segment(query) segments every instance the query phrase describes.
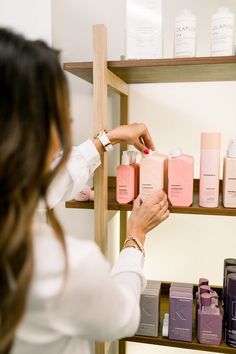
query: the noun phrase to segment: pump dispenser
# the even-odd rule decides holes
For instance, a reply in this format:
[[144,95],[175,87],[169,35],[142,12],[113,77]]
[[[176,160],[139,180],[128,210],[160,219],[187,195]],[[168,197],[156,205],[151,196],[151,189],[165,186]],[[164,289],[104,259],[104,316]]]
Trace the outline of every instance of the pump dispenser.
[[223,180],[223,203],[224,207],[232,208],[236,208],[236,139],[232,139],[230,143],[227,151],[227,155],[224,159]]
[[139,194],[139,185],[140,171],[140,167],[139,160],[140,162],[139,156],[141,153],[131,148],[127,152],[130,159],[130,163],[134,168],[135,172],[134,189],[134,200]]
[[128,155],[127,151],[124,151],[122,155],[122,163],[121,165],[117,167],[116,180],[116,198],[118,203],[122,204],[126,204],[133,201],[135,196],[134,192],[135,178],[135,171],[134,166],[130,165],[130,159]]
[[185,207],[190,206],[193,202],[193,189],[194,167],[194,158],[189,155],[183,154],[181,148],[175,148],[170,151],[170,158],[168,164],[168,197],[170,201],[173,206],[181,206]]

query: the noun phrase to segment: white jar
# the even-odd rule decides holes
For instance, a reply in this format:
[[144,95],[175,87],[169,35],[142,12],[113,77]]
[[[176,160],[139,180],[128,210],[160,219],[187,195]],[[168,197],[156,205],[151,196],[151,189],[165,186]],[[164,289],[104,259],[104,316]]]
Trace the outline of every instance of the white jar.
[[211,39],[211,56],[228,56],[233,55],[234,31],[234,14],[230,12],[228,8],[222,7],[212,16]]
[[186,10],[186,9],[181,11],[180,15],[175,19],[175,51],[174,56],[177,57],[192,57],[196,56],[196,18],[191,12],[191,10]]

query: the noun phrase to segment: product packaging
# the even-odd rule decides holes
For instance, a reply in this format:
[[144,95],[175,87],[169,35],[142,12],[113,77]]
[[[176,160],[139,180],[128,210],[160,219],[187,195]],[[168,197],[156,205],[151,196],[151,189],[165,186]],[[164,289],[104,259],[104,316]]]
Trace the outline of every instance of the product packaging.
[[234,14],[230,12],[228,8],[222,7],[212,16],[211,37],[211,56],[229,56],[233,55],[234,35]]
[[192,57],[196,56],[196,17],[192,14],[191,10],[183,9],[180,14],[175,20],[175,38],[174,55],[176,58],[181,57]]
[[160,308],[159,310],[160,304],[160,296],[161,282],[148,280],[147,285],[144,291],[141,296],[140,304],[141,314],[140,324],[138,329],[136,333],[138,335],[149,336],[153,336],[157,337],[158,335],[159,324]]
[[126,59],[153,59],[162,57],[162,15],[161,11],[162,7],[162,0],[126,0]]

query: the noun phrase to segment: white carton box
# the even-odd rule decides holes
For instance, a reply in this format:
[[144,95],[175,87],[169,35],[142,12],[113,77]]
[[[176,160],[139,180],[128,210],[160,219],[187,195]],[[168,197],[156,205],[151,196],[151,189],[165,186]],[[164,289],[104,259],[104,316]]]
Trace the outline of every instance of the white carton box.
[[162,17],[161,8],[162,0],[126,0],[126,59],[153,59],[162,57]]

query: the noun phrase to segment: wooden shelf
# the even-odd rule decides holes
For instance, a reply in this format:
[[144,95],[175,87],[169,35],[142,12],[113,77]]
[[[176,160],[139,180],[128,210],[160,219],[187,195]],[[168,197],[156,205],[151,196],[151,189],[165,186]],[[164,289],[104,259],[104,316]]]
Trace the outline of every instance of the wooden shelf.
[[[222,204],[222,197],[220,191],[220,200],[219,207],[215,208],[203,208],[198,205],[198,199],[199,181],[195,179],[194,184],[194,201],[192,207],[176,207],[170,206],[169,209],[171,213],[186,214],[214,215],[223,216],[236,216],[236,208],[224,208]],[[120,204],[116,202],[115,177],[109,177],[108,183],[109,187],[108,194],[108,210],[125,211],[132,211],[132,204]],[[66,207],[69,208],[92,209],[94,209],[94,202],[80,202],[73,200],[66,202]],[[220,188],[221,191],[221,185]]]
[[[197,82],[214,81],[236,81],[236,56],[228,56],[226,57],[204,57],[184,58],[132,60],[108,61],[108,69],[128,84],[143,83]],[[93,62],[73,62],[71,63],[64,63],[63,68],[67,71],[91,83],[93,82]]]
[[[163,282],[161,288],[160,314],[159,337],[136,336],[122,339],[123,341],[127,341],[144,343],[165,346],[175,347],[205,351],[211,352],[226,353],[235,353],[236,349],[227,345],[223,342],[218,346],[214,345],[210,345],[200,344],[197,340],[195,333],[196,333],[196,328],[195,323],[196,325],[195,314],[195,303],[193,309],[193,342],[188,342],[171,340],[166,337],[162,337],[161,333],[162,331],[162,326],[164,314],[169,312],[169,302],[168,298],[170,283]],[[218,292],[220,299],[222,294],[222,288],[218,287],[211,287]],[[195,284],[194,289],[194,295],[197,291],[197,287]]]

